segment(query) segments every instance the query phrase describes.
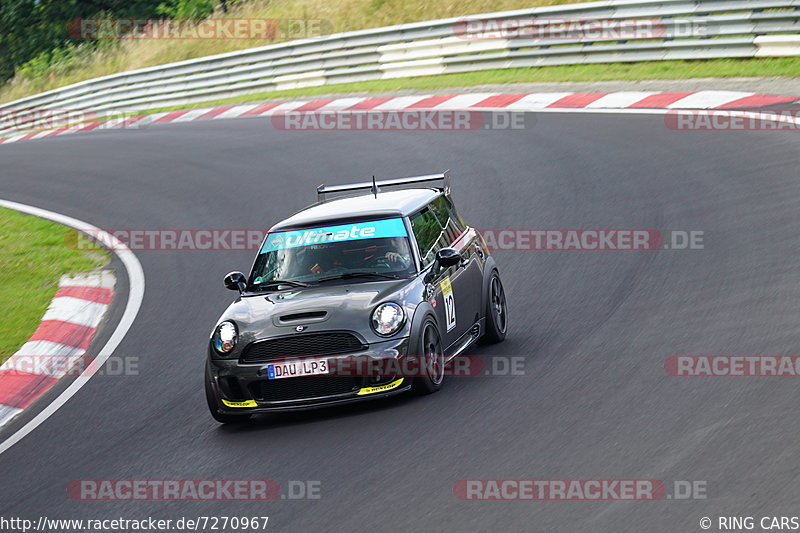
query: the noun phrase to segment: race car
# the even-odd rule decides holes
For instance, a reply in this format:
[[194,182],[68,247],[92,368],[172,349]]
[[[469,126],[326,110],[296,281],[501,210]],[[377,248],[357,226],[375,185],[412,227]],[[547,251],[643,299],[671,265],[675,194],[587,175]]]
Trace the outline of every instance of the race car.
[[225,275],[224,285],[240,294],[219,319],[211,332],[205,374],[206,399],[213,418],[222,423],[242,422],[254,414],[315,408],[396,395],[411,390],[424,395],[437,391],[443,384],[447,364],[479,340],[491,343],[504,340],[507,329],[507,304],[498,269],[481,235],[461,219],[451,198],[451,172],[437,174],[317,188],[318,202],[273,226],[265,236],[248,277],[237,271]]

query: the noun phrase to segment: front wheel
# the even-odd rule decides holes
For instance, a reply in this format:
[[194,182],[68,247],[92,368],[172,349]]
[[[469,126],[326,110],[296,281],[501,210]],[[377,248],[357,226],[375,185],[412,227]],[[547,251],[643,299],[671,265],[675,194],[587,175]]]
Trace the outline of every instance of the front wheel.
[[492,272],[489,283],[487,305],[485,312],[486,331],[482,339],[483,344],[497,343],[502,341],[506,338],[507,324],[507,305],[503,286],[497,271]]
[[236,415],[226,414],[218,412],[218,402],[213,390],[211,383],[211,377],[208,368],[206,368],[205,375],[205,392],[208,406],[212,417],[218,422],[227,424],[240,423],[247,421],[252,416],[248,414]]
[[419,349],[417,352],[421,357],[420,365],[424,370],[423,375],[414,379],[413,388],[414,392],[421,395],[433,393],[440,389],[443,382],[445,369],[445,358],[441,345],[441,341],[438,329],[432,319],[428,318],[423,325],[418,343]]

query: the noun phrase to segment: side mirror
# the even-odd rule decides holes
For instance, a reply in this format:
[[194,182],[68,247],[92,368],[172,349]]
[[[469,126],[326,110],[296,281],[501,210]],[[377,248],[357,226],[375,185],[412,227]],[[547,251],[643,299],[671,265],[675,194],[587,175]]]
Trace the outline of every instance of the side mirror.
[[234,271],[227,274],[224,278],[224,284],[227,289],[232,290],[236,290],[240,292],[244,292],[246,285],[246,280],[245,275],[238,271]]
[[452,248],[443,248],[438,251],[437,252],[435,257],[437,264],[443,268],[446,268],[460,264],[462,260],[461,254],[456,250]]
[[443,248],[436,252],[434,261],[430,269],[426,275],[425,282],[430,283],[436,276],[442,268],[447,268],[461,263],[462,257],[458,251],[452,248]]

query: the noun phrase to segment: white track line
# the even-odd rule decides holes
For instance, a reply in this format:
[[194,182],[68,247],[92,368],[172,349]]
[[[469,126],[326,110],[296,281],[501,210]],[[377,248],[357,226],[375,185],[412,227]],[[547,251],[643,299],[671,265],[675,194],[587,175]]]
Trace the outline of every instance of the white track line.
[[0,444],[0,454],[4,453],[50,417],[87,383],[90,378],[97,372],[113,353],[125,336],[134,322],[142,303],[145,287],[145,279],[143,270],[139,261],[126,245],[111,235],[90,224],[74,218],[36,207],[0,199],[0,206],[43,218],[65,225],[99,238],[103,242],[112,243],[112,250],[119,258],[126,270],[129,281],[129,294],[123,314],[118,325],[106,343],[94,359],[94,364],[88,365],[87,369],[79,376],[55,399],[33,418]]

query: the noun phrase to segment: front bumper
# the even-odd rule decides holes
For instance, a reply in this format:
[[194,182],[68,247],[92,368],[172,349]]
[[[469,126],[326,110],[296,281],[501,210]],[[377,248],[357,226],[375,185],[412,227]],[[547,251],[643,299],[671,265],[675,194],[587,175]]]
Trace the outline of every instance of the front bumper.
[[[254,414],[281,411],[293,411],[313,409],[396,395],[407,391],[411,388],[412,378],[390,374],[386,375],[305,376],[271,380],[267,376],[267,363],[243,363],[238,360],[217,359],[209,356],[207,364],[210,385],[216,399],[218,412],[225,414]],[[402,361],[408,352],[409,337],[369,345],[366,350],[354,353],[313,358],[329,360],[331,368],[363,368],[364,365],[347,364],[352,360],[371,361],[376,364],[369,368],[390,368],[398,366],[390,364]]]

